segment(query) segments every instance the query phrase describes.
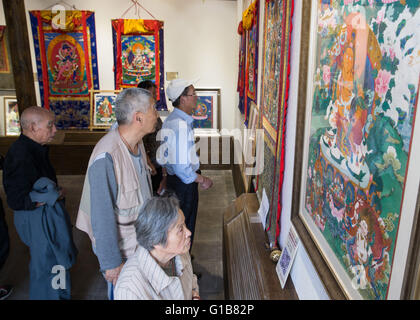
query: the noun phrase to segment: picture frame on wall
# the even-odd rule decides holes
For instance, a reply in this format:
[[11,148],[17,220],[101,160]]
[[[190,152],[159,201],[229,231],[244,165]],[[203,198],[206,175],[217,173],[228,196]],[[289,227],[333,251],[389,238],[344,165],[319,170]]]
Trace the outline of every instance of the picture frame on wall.
[[11,71],[11,67],[9,55],[7,45],[7,41],[6,26],[4,26],[0,25],[0,74],[3,73],[10,73]]
[[418,254],[413,253],[417,245],[412,246],[419,237],[419,230],[416,226],[419,216],[419,192],[420,172],[415,168],[420,159],[420,126],[415,116],[419,103],[420,64],[411,64],[412,54],[419,50],[419,44],[413,41],[396,50],[387,46],[381,34],[388,34],[387,42],[397,43],[415,33],[415,23],[420,17],[420,4],[412,3],[406,6],[398,3],[364,5],[352,3],[342,5],[341,1],[331,1],[330,6],[319,1],[303,3],[299,92],[292,209],[292,222],[327,292],[331,299],[364,299],[368,300],[407,299],[415,280],[409,266],[418,259]]
[[247,133],[244,137],[244,144],[243,148],[244,164],[249,167],[252,167],[256,164],[247,164],[246,160],[247,158],[251,159],[251,158],[256,156],[255,151],[256,153],[256,131],[259,127],[259,109],[255,102],[251,101],[249,111],[249,115],[248,130],[245,132]]
[[16,136],[20,135],[21,131],[20,126],[19,113],[17,101],[16,97],[9,96],[5,96],[3,99],[4,103],[4,124],[5,136]]
[[221,128],[220,110],[221,110],[221,88],[195,88],[197,96],[197,106],[192,115],[194,119],[193,128],[196,133],[214,131],[214,129],[220,130]]
[[115,111],[115,104],[116,98],[118,94],[122,90],[90,90],[90,130],[95,129],[106,129],[111,127],[116,120]]

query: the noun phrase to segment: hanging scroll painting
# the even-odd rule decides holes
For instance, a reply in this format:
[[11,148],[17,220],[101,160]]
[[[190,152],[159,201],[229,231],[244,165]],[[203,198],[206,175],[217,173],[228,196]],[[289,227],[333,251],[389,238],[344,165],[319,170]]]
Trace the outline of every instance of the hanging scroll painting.
[[122,86],[126,86],[137,85],[140,81],[147,80],[155,80],[156,70],[155,47],[154,35],[144,35],[142,36],[122,36],[121,44],[122,46]]
[[241,113],[244,114],[245,110],[244,111],[245,83],[245,72],[246,50],[246,34],[244,31],[243,27],[243,23],[242,20],[239,24],[238,29],[238,35],[239,33],[241,39],[240,41],[239,56],[238,79],[237,87],[237,91],[239,95],[239,102],[238,107]]
[[[299,215],[348,298],[385,300],[398,289],[398,275],[404,272],[404,259],[397,259],[398,244],[406,238],[399,229],[402,221],[407,221],[410,212],[402,209],[409,203],[415,203],[418,190],[418,179],[413,189],[407,189],[407,183],[413,179],[410,169],[413,165],[418,168],[418,153],[412,153],[419,137],[413,135],[418,104],[420,73],[420,2],[407,0],[404,5],[399,1],[327,1],[320,1],[312,6],[311,41],[309,52],[306,116],[302,176],[302,187]],[[409,222],[406,230],[412,230]]]
[[255,102],[257,98],[256,93],[257,95],[257,77],[258,55],[258,14],[259,10],[256,10],[254,17],[255,20],[249,32],[248,42],[247,67],[247,97],[251,100]]
[[38,77],[42,106],[53,111],[56,116],[56,126],[60,129],[89,129],[89,120],[90,101],[89,90],[99,90],[96,45],[95,20],[93,11],[66,11],[65,23],[56,26],[53,11],[43,11],[30,11],[30,15],[36,58]]
[[292,33],[293,0],[272,0],[265,1],[264,20],[264,33],[263,62],[260,109],[262,126],[264,133],[264,171],[257,177],[257,192],[261,195],[264,188],[270,203],[270,208],[266,224],[269,240],[272,245],[276,245],[280,230],[281,198],[281,190],[283,181],[284,161],[284,149],[285,127],[289,82],[291,31]]
[[259,30],[259,0],[255,0],[243,13],[243,26],[246,37],[246,56],[245,79],[245,93],[244,102],[245,124],[248,127],[249,116],[251,108],[250,109],[251,102],[256,103],[257,97],[258,62],[258,52]]
[[114,77],[116,90],[137,86],[139,82],[149,80],[156,84],[157,92],[157,110],[167,110],[164,86],[164,67],[163,44],[163,22],[158,20],[126,19],[117,19],[112,21],[114,49]]

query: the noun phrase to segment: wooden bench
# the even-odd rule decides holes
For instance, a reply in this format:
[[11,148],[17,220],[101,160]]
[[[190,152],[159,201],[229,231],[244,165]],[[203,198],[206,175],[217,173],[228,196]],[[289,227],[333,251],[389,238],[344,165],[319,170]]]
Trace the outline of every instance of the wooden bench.
[[231,300],[298,300],[293,284],[289,278],[283,291],[275,269],[276,264],[270,260],[270,250],[266,248],[267,237],[261,223],[257,212],[259,205],[256,194],[241,194],[232,205],[227,208],[224,214],[223,229],[223,262],[225,289],[225,298]]

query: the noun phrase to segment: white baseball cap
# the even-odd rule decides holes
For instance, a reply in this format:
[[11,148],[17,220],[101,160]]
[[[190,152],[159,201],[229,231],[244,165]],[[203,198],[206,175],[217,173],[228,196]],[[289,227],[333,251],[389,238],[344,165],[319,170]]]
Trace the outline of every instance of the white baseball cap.
[[173,79],[169,84],[166,90],[167,95],[169,100],[173,102],[180,96],[185,89],[186,88],[196,83],[199,79],[191,80],[177,79]]

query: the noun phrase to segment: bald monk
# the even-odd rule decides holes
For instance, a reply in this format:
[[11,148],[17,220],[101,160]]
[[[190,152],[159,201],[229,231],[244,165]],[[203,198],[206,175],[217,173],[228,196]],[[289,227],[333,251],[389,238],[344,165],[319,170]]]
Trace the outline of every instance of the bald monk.
[[12,210],[31,210],[42,204],[31,201],[29,194],[35,182],[41,177],[46,177],[57,183],[55,171],[50,162],[48,154],[48,146],[45,145],[52,140],[57,130],[55,126],[55,118],[52,112],[43,108],[34,106],[25,109],[21,116],[20,122],[22,133],[9,149],[4,162],[3,182],[7,197],[7,203]]
[[[57,130],[55,126],[55,118],[52,112],[43,108],[34,106],[25,109],[21,116],[20,121],[22,132],[18,139],[11,145],[4,160],[3,183],[7,198],[7,205],[14,210],[14,221],[16,229],[22,241],[30,248],[31,258],[29,267],[30,273],[30,290],[29,295],[30,299],[70,299],[70,274],[65,269],[61,283],[59,278],[54,279],[62,268],[58,267],[52,271],[52,266],[58,265],[55,251],[56,247],[61,245],[64,238],[65,247],[57,249],[67,252],[68,247],[73,245],[70,220],[64,208],[64,202],[60,202],[61,221],[58,229],[56,221],[46,221],[51,215],[46,216],[46,210],[52,206],[46,206],[45,202],[50,205],[50,201],[37,200],[33,193],[35,184],[41,179],[51,182],[54,198],[52,204],[63,200],[63,190],[58,187],[56,173],[49,159],[49,148],[46,144],[52,140]],[[45,224],[49,224],[47,233]],[[70,251],[69,256],[75,253]]]

